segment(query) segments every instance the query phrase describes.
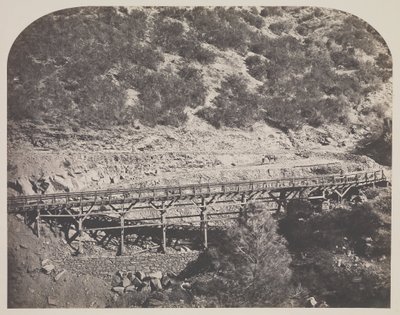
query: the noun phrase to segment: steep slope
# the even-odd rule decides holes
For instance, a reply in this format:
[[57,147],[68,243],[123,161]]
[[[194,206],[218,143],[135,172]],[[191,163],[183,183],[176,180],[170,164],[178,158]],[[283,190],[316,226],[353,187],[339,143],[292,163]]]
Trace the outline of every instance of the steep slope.
[[[351,123],[365,123],[385,115],[391,103],[391,56],[383,40],[375,30],[358,18],[339,11],[316,8],[201,8],[100,8],[78,8],[60,11],[37,20],[19,36],[10,52],[8,75],[9,93],[9,118],[16,119],[38,117],[57,122],[67,117],[71,120],[105,125],[130,124],[137,120],[149,125],[157,124],[178,126],[187,120],[186,108],[203,109],[202,117],[215,125],[248,126],[257,121],[273,121],[283,128],[297,128],[304,124],[318,126],[324,123],[339,123],[346,128]],[[361,118],[368,110],[368,117]],[[230,120],[227,110],[234,119]],[[292,110],[288,116],[287,108]]]
[[[391,57],[383,40],[369,25],[355,17],[340,11],[307,7],[243,8],[185,8],[173,7],[143,8],[82,7],[55,12],[34,22],[16,40],[10,52],[8,71],[8,185],[10,195],[138,185],[173,184],[195,182],[250,179],[312,174],[314,170],[294,166],[339,162],[350,170],[375,166],[371,160],[350,155],[366,139],[379,138],[385,122],[391,118]],[[260,165],[262,154],[275,153],[279,161],[274,165]],[[374,158],[375,151],[357,150]]]

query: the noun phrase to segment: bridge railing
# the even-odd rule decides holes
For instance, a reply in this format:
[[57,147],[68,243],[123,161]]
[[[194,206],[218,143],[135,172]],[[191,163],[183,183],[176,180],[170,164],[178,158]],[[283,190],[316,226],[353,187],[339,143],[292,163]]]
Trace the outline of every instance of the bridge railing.
[[323,175],[297,178],[285,178],[265,180],[198,184],[175,186],[168,186],[149,188],[120,189],[61,193],[12,197],[8,199],[8,208],[10,212],[13,207],[32,206],[42,204],[67,204],[73,202],[75,203],[83,201],[99,201],[112,203],[113,200],[119,200],[127,198],[142,200],[149,199],[156,199],[193,196],[200,196],[224,193],[224,194],[279,189],[294,187],[305,187],[328,186],[359,183],[360,184],[366,184],[387,180],[383,170],[374,170],[345,174]]

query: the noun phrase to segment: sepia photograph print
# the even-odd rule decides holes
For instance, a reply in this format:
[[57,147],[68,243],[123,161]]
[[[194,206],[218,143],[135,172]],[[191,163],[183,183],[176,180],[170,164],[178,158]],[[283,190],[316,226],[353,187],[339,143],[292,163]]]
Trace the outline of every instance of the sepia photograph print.
[[391,308],[392,162],[392,56],[385,39],[371,24],[355,15],[340,10],[314,6],[79,6],[55,11],[35,19],[15,39],[8,54],[7,69],[7,284],[7,309],[131,308]]

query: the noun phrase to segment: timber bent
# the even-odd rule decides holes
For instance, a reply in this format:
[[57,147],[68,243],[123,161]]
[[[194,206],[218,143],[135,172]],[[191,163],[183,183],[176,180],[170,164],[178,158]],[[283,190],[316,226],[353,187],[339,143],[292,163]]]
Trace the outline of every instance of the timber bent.
[[[76,234],[70,239],[79,241],[78,252],[83,252],[79,236],[84,232],[94,233],[120,230],[120,253],[124,254],[124,246],[125,230],[146,227],[159,227],[161,232],[161,247],[165,252],[167,227],[175,225],[174,220],[193,218],[190,224],[200,224],[200,228],[204,247],[208,247],[207,230],[210,222],[242,218],[246,216],[246,205],[251,202],[263,202],[275,204],[278,211],[284,210],[289,201],[295,199],[316,199],[323,200],[334,197],[339,203],[347,196],[364,187],[379,185],[387,186],[390,182],[383,170],[375,170],[352,173],[316,176],[249,181],[197,184],[177,186],[87,191],[12,197],[8,198],[8,213],[17,213],[24,214],[27,224],[35,223],[37,234],[40,238],[40,225],[42,220],[67,220],[75,226]],[[221,204],[236,206],[237,210],[222,211],[212,207]],[[189,212],[185,213],[173,211],[173,208],[185,209],[189,207],[195,208],[198,213]],[[146,215],[137,215],[142,211],[146,211]]]

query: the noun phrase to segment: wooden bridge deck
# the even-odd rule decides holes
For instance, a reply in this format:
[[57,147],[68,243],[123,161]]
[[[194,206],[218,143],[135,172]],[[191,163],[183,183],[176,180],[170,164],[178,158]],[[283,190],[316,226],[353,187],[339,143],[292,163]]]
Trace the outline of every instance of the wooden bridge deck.
[[[42,219],[64,219],[72,221],[75,225],[76,235],[72,239],[78,238],[79,244],[79,253],[82,249],[79,239],[83,232],[91,232],[115,230],[120,230],[121,254],[124,250],[125,230],[134,228],[153,227],[161,227],[161,246],[165,251],[167,226],[175,225],[174,220],[181,219],[194,218],[191,223],[200,224],[204,247],[207,247],[207,230],[209,222],[223,221],[246,216],[246,205],[250,202],[272,202],[278,206],[278,210],[286,207],[288,201],[294,199],[325,199],[330,195],[336,195],[339,202],[354,188],[388,183],[388,179],[383,170],[373,170],[346,174],[325,175],[296,178],[285,178],[250,181],[212,183],[175,186],[88,191],[13,197],[8,198],[8,213],[23,213],[28,224],[35,222],[38,236],[40,236],[40,225]],[[221,204],[237,206],[237,211],[228,210],[222,211],[213,209],[214,204]],[[197,209],[197,213],[189,212],[184,214],[171,211],[174,206],[182,209],[188,206]],[[136,214],[141,210],[150,210],[153,214],[146,217]],[[29,220],[33,213],[33,220]]]
[[178,186],[170,186],[146,188],[119,189],[76,192],[70,192],[51,194],[35,195],[12,197],[8,198],[8,212],[21,212],[42,207],[66,205],[71,206],[103,205],[127,203],[136,201],[140,202],[161,201],[168,201],[177,199],[191,199],[195,197],[208,197],[221,194],[242,193],[251,193],[263,191],[283,191],[289,189],[314,188],[333,188],[345,185],[352,185],[363,186],[388,181],[383,170],[361,172],[339,175],[340,174],[295,178],[285,178],[251,181],[228,182],[197,184]]

